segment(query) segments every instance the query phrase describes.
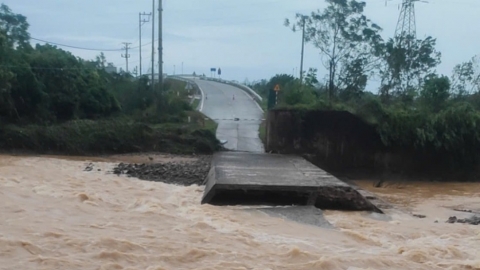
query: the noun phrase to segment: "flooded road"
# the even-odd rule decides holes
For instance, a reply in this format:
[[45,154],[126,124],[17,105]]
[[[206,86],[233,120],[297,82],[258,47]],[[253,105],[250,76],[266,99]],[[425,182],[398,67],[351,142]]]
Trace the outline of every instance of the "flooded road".
[[[412,184],[375,189],[370,181],[359,181],[357,184],[376,193],[378,197],[397,205],[398,209],[387,210],[389,221],[369,213],[351,213],[328,211],[324,214],[336,229],[319,228],[273,217],[259,211],[244,211],[236,207],[218,207],[199,204],[204,187],[182,187],[107,174],[115,165],[104,160],[96,160],[95,170],[84,172],[85,161],[42,157],[0,157],[0,269],[146,269],[150,270],[171,269],[293,269],[480,269],[480,228],[476,226],[444,223],[450,215],[461,217],[471,215],[451,209],[480,209],[480,184]],[[423,219],[413,217],[409,212],[425,215]]]

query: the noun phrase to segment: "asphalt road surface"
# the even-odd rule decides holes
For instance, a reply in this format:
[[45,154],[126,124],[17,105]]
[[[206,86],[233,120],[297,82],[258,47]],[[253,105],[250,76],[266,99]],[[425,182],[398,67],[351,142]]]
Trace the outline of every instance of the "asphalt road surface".
[[231,150],[253,152],[264,152],[264,147],[260,139],[258,130],[264,116],[260,107],[252,97],[240,89],[229,85],[216,82],[196,79],[196,82],[203,92],[204,102],[200,109],[204,114],[218,123],[217,133],[216,135],[219,140],[227,140],[225,147]]

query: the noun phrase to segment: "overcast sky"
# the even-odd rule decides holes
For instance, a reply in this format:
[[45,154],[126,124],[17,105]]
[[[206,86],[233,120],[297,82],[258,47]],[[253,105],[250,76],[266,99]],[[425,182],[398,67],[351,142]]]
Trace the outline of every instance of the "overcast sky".
[[[283,25],[285,18],[293,18],[297,12],[306,13],[326,7],[324,0],[164,0],[164,71],[170,74],[182,72],[182,61],[184,73],[210,74],[210,67],[222,68],[222,78],[243,81],[247,78],[251,81],[270,77],[278,73],[298,73],[300,62],[301,34],[293,32]],[[123,47],[122,42],[131,42],[133,47],[139,47],[139,12],[151,12],[153,0],[2,0],[16,13],[20,13],[26,16],[30,24],[30,32],[33,37],[63,44],[96,49],[119,49]],[[437,38],[437,49],[442,52],[442,63],[438,68],[439,73],[450,75],[455,64],[466,61],[480,52],[480,0],[430,0],[429,3],[416,2],[417,28],[417,37],[422,38],[430,35]],[[393,37],[398,17],[401,0],[390,0],[386,6],[384,0],[367,0],[366,16],[383,28],[383,38]],[[307,45],[305,55],[305,68],[314,67],[320,70],[319,78],[323,78],[325,72],[321,62],[319,51],[311,45]],[[125,69],[125,59],[121,58],[121,51],[116,52],[105,52],[108,61]],[[150,69],[151,45],[142,47],[144,72]],[[93,59],[99,52],[64,48],[85,59]],[[151,41],[151,22],[142,27],[144,45]],[[130,71],[139,64],[138,48],[130,52]]]

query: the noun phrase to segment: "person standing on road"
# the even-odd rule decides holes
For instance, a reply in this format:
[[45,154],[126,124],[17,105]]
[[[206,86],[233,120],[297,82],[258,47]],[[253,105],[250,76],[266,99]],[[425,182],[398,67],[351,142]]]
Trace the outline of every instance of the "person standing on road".
[[235,100],[235,95],[233,95],[233,100]]

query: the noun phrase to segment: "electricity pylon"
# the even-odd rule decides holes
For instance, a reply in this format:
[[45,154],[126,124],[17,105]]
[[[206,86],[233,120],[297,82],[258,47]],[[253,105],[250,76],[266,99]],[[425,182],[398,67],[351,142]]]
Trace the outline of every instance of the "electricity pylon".
[[411,39],[416,39],[416,25],[415,10],[414,3],[420,0],[403,0],[402,5],[401,11],[399,16],[395,32],[395,37],[398,39],[400,43],[407,42]]
[[403,0],[400,13],[397,24],[395,32],[395,39],[397,46],[405,49],[407,53],[406,57],[407,56],[410,61],[406,61],[409,63],[406,71],[407,75],[407,89],[410,84],[411,74],[411,61],[413,54],[412,44],[416,39],[416,24],[415,9],[414,2],[427,2],[420,0]]

